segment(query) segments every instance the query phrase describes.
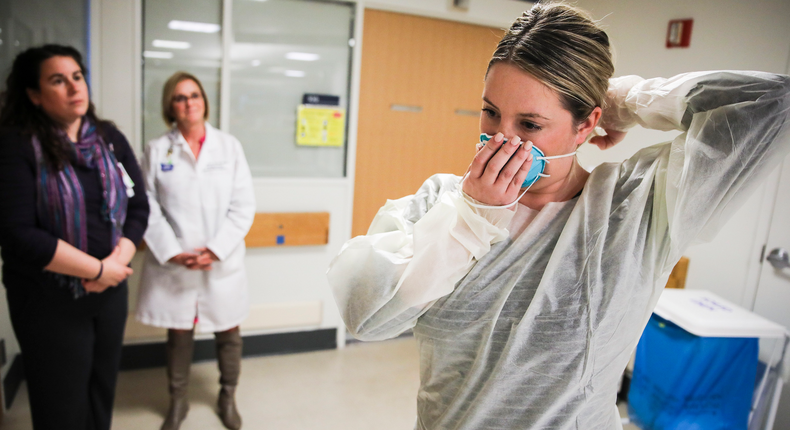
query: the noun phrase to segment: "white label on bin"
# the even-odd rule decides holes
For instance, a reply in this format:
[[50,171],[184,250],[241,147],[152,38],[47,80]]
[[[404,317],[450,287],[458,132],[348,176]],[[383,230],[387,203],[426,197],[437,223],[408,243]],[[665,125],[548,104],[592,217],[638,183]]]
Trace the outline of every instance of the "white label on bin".
[[719,311],[726,312],[732,312],[732,308],[730,308],[712,299],[706,297],[702,297],[698,299],[692,299],[691,302],[701,307],[713,312]]
[[691,301],[701,307],[714,312],[719,311],[727,312],[730,313],[734,310],[709,298],[703,297],[696,299],[692,299]]

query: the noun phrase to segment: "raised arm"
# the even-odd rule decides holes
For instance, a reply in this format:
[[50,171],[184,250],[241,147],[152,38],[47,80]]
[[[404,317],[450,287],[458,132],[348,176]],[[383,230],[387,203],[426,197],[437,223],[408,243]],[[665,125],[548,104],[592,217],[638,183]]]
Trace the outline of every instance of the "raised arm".
[[648,128],[663,130],[677,129],[684,132],[674,140],[660,159],[655,182],[655,202],[657,210],[653,228],[669,238],[668,260],[674,262],[695,239],[708,239],[713,236],[760,182],[790,151],[790,77],[768,73],[727,71],[682,74],[669,79],[662,78],[646,80],[634,76],[612,79],[610,89],[610,107],[605,110],[602,127],[623,130],[637,123]]

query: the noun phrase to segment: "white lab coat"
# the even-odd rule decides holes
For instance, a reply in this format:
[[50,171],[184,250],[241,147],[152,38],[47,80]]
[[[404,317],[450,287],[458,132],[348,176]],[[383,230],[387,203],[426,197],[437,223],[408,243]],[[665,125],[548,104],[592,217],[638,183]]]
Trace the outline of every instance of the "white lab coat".
[[[246,317],[249,309],[245,265],[245,237],[253,221],[255,210],[254,192],[251,175],[240,142],[232,136],[216,129],[206,123],[206,139],[196,160],[186,141],[177,128],[147,144],[143,166],[147,192],[151,208],[148,227],[144,237],[148,250],[142,272],[136,318],[144,324],[175,329],[191,329],[197,315],[199,332],[223,331],[239,325]],[[167,261],[181,252],[190,252],[199,247],[208,247],[219,259],[210,271],[195,271]]]

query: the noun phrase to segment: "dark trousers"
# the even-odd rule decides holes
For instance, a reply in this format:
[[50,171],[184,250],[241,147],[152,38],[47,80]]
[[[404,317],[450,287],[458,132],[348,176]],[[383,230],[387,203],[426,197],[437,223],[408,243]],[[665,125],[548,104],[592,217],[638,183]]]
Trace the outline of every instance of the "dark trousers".
[[12,324],[21,348],[34,430],[110,430],[112,412],[128,305],[128,290],[125,282],[117,287],[111,288],[100,294],[90,294],[74,301],[65,290],[44,286],[7,286],[7,296]]

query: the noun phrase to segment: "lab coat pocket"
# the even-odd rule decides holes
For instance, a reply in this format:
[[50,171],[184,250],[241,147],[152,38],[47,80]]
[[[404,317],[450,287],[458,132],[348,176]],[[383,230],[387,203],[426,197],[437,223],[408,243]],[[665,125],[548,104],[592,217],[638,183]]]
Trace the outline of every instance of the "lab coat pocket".
[[161,279],[160,288],[165,288],[171,293],[176,293],[189,290],[194,290],[202,282],[203,272],[198,270],[191,270],[181,265],[169,262],[161,266]]
[[184,285],[189,285],[189,282],[185,282],[183,278],[183,274],[188,271],[185,267],[174,263],[167,262],[161,265],[149,251],[146,256],[146,260],[141,273],[140,292],[140,302],[138,305],[152,301],[158,303],[164,301],[171,301],[173,298],[172,294],[176,293],[185,289]]

